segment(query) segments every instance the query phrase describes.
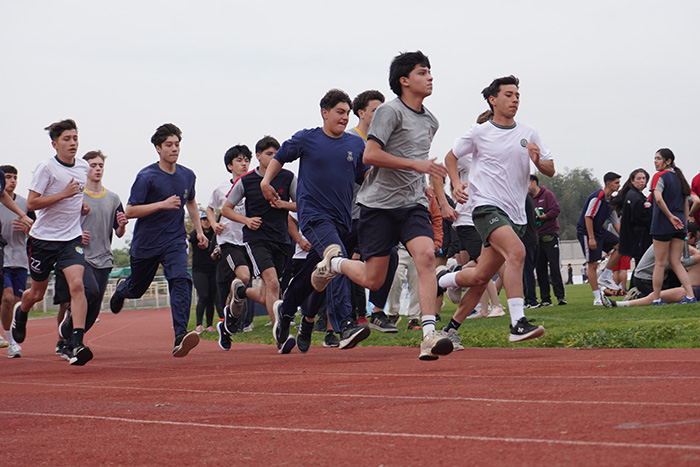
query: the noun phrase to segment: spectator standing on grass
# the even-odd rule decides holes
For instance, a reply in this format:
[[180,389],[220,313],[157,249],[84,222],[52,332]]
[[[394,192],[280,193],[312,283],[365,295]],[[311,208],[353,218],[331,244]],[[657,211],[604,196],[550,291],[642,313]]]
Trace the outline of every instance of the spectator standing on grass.
[[567,266],[567,280],[566,284],[568,285],[573,284],[573,269],[571,263],[568,263]]
[[674,152],[667,148],[662,148],[657,151],[654,158],[654,164],[657,172],[654,176],[651,184],[653,213],[650,232],[652,236],[655,253],[655,264],[653,276],[653,305],[662,305],[666,303],[660,298],[665,268],[667,261],[678,278],[686,293],[686,297],[678,303],[695,303],[697,300],[694,295],[687,272],[680,261],[687,234],[687,221],[689,214],[688,198],[691,194],[691,189],[682,172],[676,165]]
[[[609,203],[613,193],[619,190],[620,184],[620,175],[613,172],[609,172],[604,175],[604,188],[596,190],[590,195],[585,203],[577,224],[577,236],[587,263],[587,278],[590,284],[594,297],[593,306],[603,306],[600,298],[601,292],[599,285],[614,290],[619,290],[619,286],[614,282],[612,270],[619,260],[619,254],[617,250],[619,241],[619,237],[605,228],[606,222],[610,222],[618,233],[619,231],[619,219],[616,213]],[[612,254],[599,278],[597,275],[597,269],[604,252]]]
[[540,306],[548,306],[552,304],[550,289],[550,276],[551,278],[551,286],[557,299],[558,305],[566,305],[565,290],[561,270],[559,228],[559,221],[560,207],[556,196],[544,186],[540,186],[537,175],[530,175],[529,194],[533,200],[536,212],[535,220],[539,239],[538,244],[538,251],[536,263],[537,277],[540,293]]
[[191,231],[188,238],[191,245],[192,259],[192,276],[194,285],[198,298],[196,309],[196,332],[204,332],[203,320],[206,316],[206,331],[214,333],[213,322],[215,308],[220,320],[224,318],[217,295],[217,289],[216,272],[218,260],[212,257],[211,250],[215,243],[214,232],[208,220],[206,213],[201,213],[200,218],[202,231],[209,241],[210,248],[206,249],[198,248],[199,241],[196,230]]

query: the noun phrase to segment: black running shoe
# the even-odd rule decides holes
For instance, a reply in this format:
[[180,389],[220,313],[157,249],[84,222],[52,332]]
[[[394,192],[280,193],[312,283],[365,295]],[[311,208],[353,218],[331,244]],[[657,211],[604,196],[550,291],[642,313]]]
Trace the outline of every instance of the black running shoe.
[[224,309],[224,314],[225,318],[224,325],[225,331],[230,335],[236,334],[238,331],[238,318],[233,315],[231,306],[226,306]]
[[59,340],[56,345],[55,352],[56,355],[62,355],[65,345],[65,341],[63,340]]
[[358,326],[351,320],[346,320],[343,326],[339,345],[340,349],[350,349],[355,347],[360,342],[368,337],[371,332],[368,326]]
[[308,322],[305,317],[302,317],[301,322],[300,329],[297,335],[296,341],[296,345],[298,349],[301,353],[305,353],[310,349],[312,337],[314,322]]
[[69,361],[70,365],[83,366],[93,358],[93,354],[90,348],[82,344],[80,344],[75,347],[70,349],[69,353],[70,357]]
[[111,297],[110,300],[110,309],[113,313],[117,314],[118,313],[122,310],[124,303],[124,297],[122,297],[116,290]]
[[450,272],[446,266],[437,266],[436,272],[437,290],[437,297],[440,297],[444,295],[446,291],[446,289],[440,286],[439,283],[439,279],[445,275],[446,274]]
[[518,342],[539,337],[544,334],[545,330],[543,326],[535,326],[529,323],[525,317],[522,317],[516,324],[515,326],[510,326],[510,331],[509,342]]
[[334,331],[330,330],[328,330],[324,339],[323,347],[330,348],[335,348],[339,347],[340,342],[338,337]]
[[18,343],[24,342],[26,335],[26,326],[28,317],[28,313],[22,312],[21,307],[21,301],[16,306],[14,311],[12,324],[11,329],[13,339]]
[[194,331],[188,332],[184,331],[176,337],[175,342],[174,348],[172,353],[174,357],[185,357],[189,352],[191,350],[198,345],[199,341],[199,335]]
[[398,328],[393,324],[389,321],[386,315],[383,311],[376,311],[372,313],[370,318],[369,325],[370,328],[378,331],[384,333],[398,333]]
[[72,336],[73,330],[73,326],[71,312],[69,305],[65,312],[64,317],[59,327],[59,335],[64,339],[68,339]]
[[218,343],[221,348],[226,351],[230,350],[231,346],[231,339],[229,334],[226,330],[224,325],[224,321],[219,321],[217,324],[217,330],[219,334],[219,338]]

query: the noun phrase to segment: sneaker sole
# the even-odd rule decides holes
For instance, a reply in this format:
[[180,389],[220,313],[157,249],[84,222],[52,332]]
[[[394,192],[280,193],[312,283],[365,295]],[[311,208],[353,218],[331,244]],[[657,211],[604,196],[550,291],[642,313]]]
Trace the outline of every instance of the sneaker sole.
[[223,322],[219,322],[217,325],[217,330],[219,334],[219,338],[218,343],[220,348],[225,351],[229,351],[230,349],[230,340],[229,343],[228,348],[222,343],[222,339],[224,334],[220,328],[223,327]]
[[83,366],[93,358],[93,354],[91,350],[87,347],[82,347],[75,356],[71,357],[69,361],[70,365],[79,366]]
[[[224,327],[226,331],[229,335],[231,335],[235,334],[237,330],[238,320],[231,314],[231,310],[230,306],[227,306],[225,311],[224,318]],[[236,321],[236,326],[232,330],[229,325],[229,324],[233,325],[233,323],[229,323],[229,318]]]
[[192,349],[198,345],[199,341],[199,336],[196,332],[192,331],[187,334],[183,339],[180,345],[180,348],[173,352],[173,356],[177,358],[181,358],[186,356]]
[[310,348],[311,344],[311,340],[309,340],[308,345],[309,346],[304,349],[300,345],[301,341],[300,343],[299,335],[297,335],[296,342],[296,346],[300,353],[304,354],[307,353]]
[[278,354],[288,354],[293,350],[296,345],[296,341],[294,337],[290,335],[287,339],[280,347],[278,351]]
[[352,335],[348,338],[340,340],[339,349],[349,349],[353,348],[360,342],[370,336],[371,331],[368,327],[364,327],[359,329]]
[[386,328],[379,326],[381,325],[376,325],[370,322],[369,324],[369,328],[384,333],[397,333],[399,329],[394,326],[394,327],[390,328]]
[[450,339],[445,337],[438,340],[433,346],[430,351],[431,354],[439,356],[444,356],[449,354],[453,351],[454,347]]
[[[279,325],[281,317],[281,302],[283,301],[278,301],[273,304],[273,309],[275,316],[275,321],[272,325],[272,329],[273,337],[277,345],[278,349],[280,349],[282,345],[277,339],[277,332]],[[279,302],[279,305],[275,306],[278,302]]]
[[339,346],[339,344],[335,344],[331,345],[324,342],[323,345],[324,348],[338,348]]
[[11,327],[11,331],[13,339],[19,344],[23,343],[26,337],[26,322],[25,322],[22,330],[20,331],[17,326],[16,315],[18,311],[22,314],[21,307],[21,302],[19,302],[15,308],[12,321]]
[[21,353],[17,352],[19,353],[9,354],[9,352],[7,357],[11,359],[17,358],[21,358]]
[[67,309],[61,322],[59,326],[59,334],[62,338],[67,340],[71,337],[72,331],[72,326],[70,326],[70,334],[68,331],[68,326],[71,319],[71,315]]
[[541,326],[540,326],[526,334],[518,335],[510,334],[509,339],[510,342],[518,342],[531,339],[537,338],[541,336],[545,333],[545,329]]
[[327,286],[330,281],[325,278],[317,278],[321,282],[319,283],[314,279],[318,277],[319,271],[321,269],[330,271],[330,263],[332,258],[342,254],[342,248],[336,244],[332,244],[325,248],[322,260],[318,262],[312,273],[311,279],[312,287],[318,292],[322,292]]

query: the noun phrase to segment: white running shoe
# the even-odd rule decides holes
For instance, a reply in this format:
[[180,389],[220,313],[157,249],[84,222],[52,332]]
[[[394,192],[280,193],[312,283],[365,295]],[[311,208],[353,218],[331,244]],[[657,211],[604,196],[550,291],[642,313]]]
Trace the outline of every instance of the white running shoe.
[[8,347],[9,345],[6,339],[2,337],[0,337],[0,348]]
[[20,358],[21,356],[21,348],[19,344],[15,343],[14,344],[8,346],[8,358]]
[[432,331],[429,335],[424,338],[421,343],[421,351],[419,359],[424,360],[437,360],[440,356],[447,355],[453,351],[453,344],[447,334],[441,331]]
[[501,306],[489,306],[489,313],[486,317],[490,318],[497,317],[505,316],[506,314],[504,310],[503,310]]
[[316,266],[311,276],[311,283],[314,289],[318,292],[322,292],[327,286],[330,281],[338,275],[331,270],[331,260],[336,257],[342,257],[342,249],[340,245],[336,244],[330,244],[324,251],[323,258]]
[[609,278],[599,277],[598,280],[599,287],[604,287],[614,291],[620,290],[620,286],[614,282],[613,278]]

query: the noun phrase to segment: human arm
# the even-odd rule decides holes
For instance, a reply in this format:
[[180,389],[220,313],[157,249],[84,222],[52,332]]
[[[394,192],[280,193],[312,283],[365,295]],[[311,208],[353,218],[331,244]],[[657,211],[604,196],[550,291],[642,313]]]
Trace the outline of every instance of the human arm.
[[32,227],[33,221],[24,211],[22,211],[9,194],[3,190],[0,198],[0,202],[9,209],[18,215],[17,223],[18,222],[22,224],[28,229]]
[[696,211],[700,208],[700,196],[696,195],[695,193],[691,193],[690,198],[691,196],[692,206],[690,207],[689,214],[690,216],[694,215]]
[[214,210],[211,206],[208,206],[205,211],[208,219],[216,235],[220,235],[224,229],[224,225],[216,221],[216,214]]
[[443,165],[435,162],[436,158],[431,158],[423,160],[415,160],[394,156],[383,150],[382,146],[375,140],[371,139],[367,141],[363,157],[363,162],[367,165],[384,168],[395,169],[405,169],[436,176],[443,178],[447,176],[447,171]]
[[426,188],[426,193],[429,203],[429,209],[434,236],[434,247],[435,253],[439,252],[443,244],[443,235],[444,237],[442,217],[440,207],[430,188]]
[[[181,205],[181,198],[177,195],[173,195],[166,199],[158,202],[146,204],[138,205],[127,204],[125,211],[125,215],[127,219],[132,218],[142,218],[161,210],[173,210],[180,209]],[[197,219],[198,223],[199,219]]]
[[251,230],[257,230],[262,223],[262,219],[259,217],[254,217],[250,218],[236,212],[233,205],[231,201],[227,200],[222,208],[221,213],[223,216],[233,221],[243,224]]
[[312,245],[303,236],[300,232],[296,222],[292,216],[288,214],[288,230],[291,237],[294,241],[296,243],[305,251],[310,251]]
[[45,208],[63,199],[74,196],[80,193],[80,184],[72,178],[63,190],[52,195],[44,196],[38,192],[34,191],[30,189],[27,199],[27,210],[31,211]]
[[115,212],[115,222],[114,226],[115,234],[118,238],[122,238],[125,233],[126,229],[126,225],[128,224],[128,220],[125,215],[123,207],[120,203]]
[[594,233],[593,228],[593,221],[592,217],[586,216],[585,215],[584,220],[588,237],[589,248],[592,250],[597,250],[597,244]]
[[554,161],[551,159],[541,159],[541,152],[539,147],[535,142],[531,142],[526,145],[526,147],[528,150],[529,156],[532,161],[539,171],[546,176],[551,177],[555,174]]
[[271,204],[278,201],[280,199],[278,194],[275,190],[271,185],[271,182],[279,172],[282,168],[282,164],[277,160],[273,158],[268,165],[263,179],[260,184],[260,188],[265,199],[271,202]]

